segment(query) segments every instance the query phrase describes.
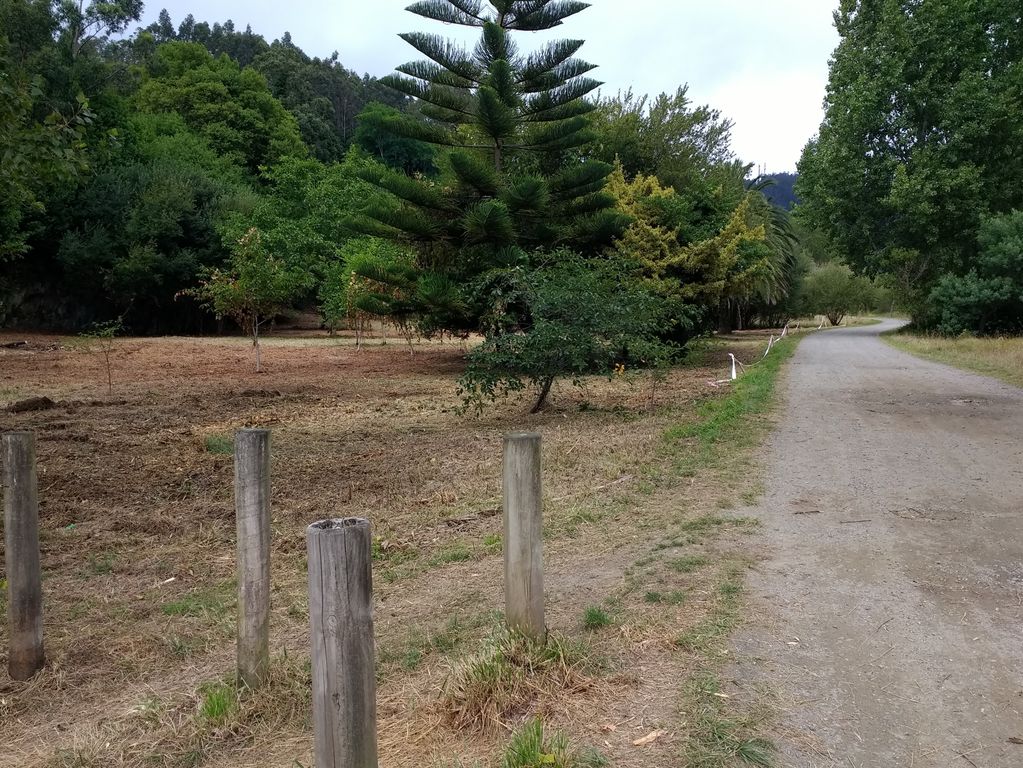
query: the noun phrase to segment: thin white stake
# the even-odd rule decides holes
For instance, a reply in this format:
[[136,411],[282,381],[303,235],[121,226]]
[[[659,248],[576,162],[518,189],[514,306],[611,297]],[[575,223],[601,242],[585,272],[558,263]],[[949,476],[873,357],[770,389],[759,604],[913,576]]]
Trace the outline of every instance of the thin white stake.
[[737,380],[737,362],[733,353],[729,353],[729,357],[731,358],[731,380]]

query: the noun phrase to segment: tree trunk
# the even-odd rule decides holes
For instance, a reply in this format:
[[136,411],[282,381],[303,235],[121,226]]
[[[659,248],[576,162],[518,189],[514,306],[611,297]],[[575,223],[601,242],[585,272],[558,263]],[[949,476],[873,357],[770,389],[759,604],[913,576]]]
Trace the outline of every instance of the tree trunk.
[[261,373],[261,351],[259,337],[259,320],[258,315],[254,315],[252,323],[252,335],[255,352],[256,362],[256,372]]
[[732,308],[730,304],[727,300],[723,300],[719,305],[718,322],[718,334],[730,334],[734,328],[734,322]]
[[554,377],[548,377],[544,382],[537,400],[530,412],[532,414],[538,413],[546,404],[554,379]]

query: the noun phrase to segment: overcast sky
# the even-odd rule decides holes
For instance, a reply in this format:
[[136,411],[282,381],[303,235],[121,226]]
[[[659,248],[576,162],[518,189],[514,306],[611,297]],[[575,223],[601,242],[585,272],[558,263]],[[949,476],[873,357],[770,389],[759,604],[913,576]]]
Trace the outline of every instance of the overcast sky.
[[[637,93],[671,92],[688,82],[693,100],[713,106],[734,121],[733,147],[742,159],[772,171],[793,170],[803,146],[816,132],[821,119],[828,60],[838,41],[831,19],[837,0],[591,0],[592,7],[550,34],[518,36],[520,47],[528,50],[530,42],[563,37],[587,39],[580,57],[601,66],[593,75],[606,83],[605,94],[632,87]],[[345,67],[381,77],[397,65],[421,57],[396,36],[400,32],[420,29],[457,37],[462,30],[426,20],[403,11],[411,0],[291,0],[272,2],[253,0],[157,0],[146,7],[144,21],[148,24],[166,6],[176,26],[187,13],[210,23],[232,19],[240,30],[247,24],[270,41],[290,30],[294,43],[313,56],[327,56],[336,49]]]

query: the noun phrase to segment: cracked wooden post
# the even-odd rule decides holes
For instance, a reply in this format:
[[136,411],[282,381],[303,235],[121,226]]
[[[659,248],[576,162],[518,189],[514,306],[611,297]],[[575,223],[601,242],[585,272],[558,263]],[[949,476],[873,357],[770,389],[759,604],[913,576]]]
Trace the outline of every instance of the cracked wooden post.
[[244,429],[235,434],[235,491],[237,547],[238,603],[237,632],[237,661],[238,679],[241,684],[254,689],[265,683],[269,669],[270,555],[271,522],[270,513],[270,430]]
[[44,666],[43,615],[39,537],[38,492],[35,458],[35,436],[27,431],[3,434],[2,441],[7,601],[9,637],[8,671],[12,680],[25,681],[30,679]]
[[308,527],[307,534],[311,638],[314,730],[316,768],[377,768],[376,699],[372,594],[371,533],[369,521],[360,517],[320,521]]
[[542,538],[541,436],[537,434],[522,433],[506,435],[504,441],[503,478],[503,494],[506,621],[509,628],[535,639],[544,639],[546,631]]

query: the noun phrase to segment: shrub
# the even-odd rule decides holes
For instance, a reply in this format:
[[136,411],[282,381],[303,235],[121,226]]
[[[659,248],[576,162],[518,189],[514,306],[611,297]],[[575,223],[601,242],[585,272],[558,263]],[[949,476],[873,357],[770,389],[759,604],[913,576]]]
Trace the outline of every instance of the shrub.
[[[553,253],[545,265],[532,272],[517,272],[503,290],[506,313],[488,319],[492,330],[485,342],[469,355],[467,368],[458,385],[465,404],[479,410],[498,397],[533,385],[539,393],[532,412],[542,409],[555,379],[568,376],[576,384],[587,374],[613,375],[628,366],[655,367],[668,360],[674,348],[659,339],[665,313],[665,303],[644,289],[620,262],[588,262],[568,252]],[[526,319],[521,326],[507,325],[504,321],[523,315]]]
[[1010,214],[990,218],[983,223],[979,236],[980,252],[974,268],[964,275],[945,275],[930,293],[928,323],[944,334],[957,335],[968,332],[984,335],[1023,332],[1023,212],[1015,211]]
[[836,262],[830,262],[814,269],[806,276],[801,289],[801,306],[804,313],[825,315],[833,326],[839,325],[847,314],[869,309],[875,304],[875,293],[873,284],[866,278],[854,275],[849,266]]

